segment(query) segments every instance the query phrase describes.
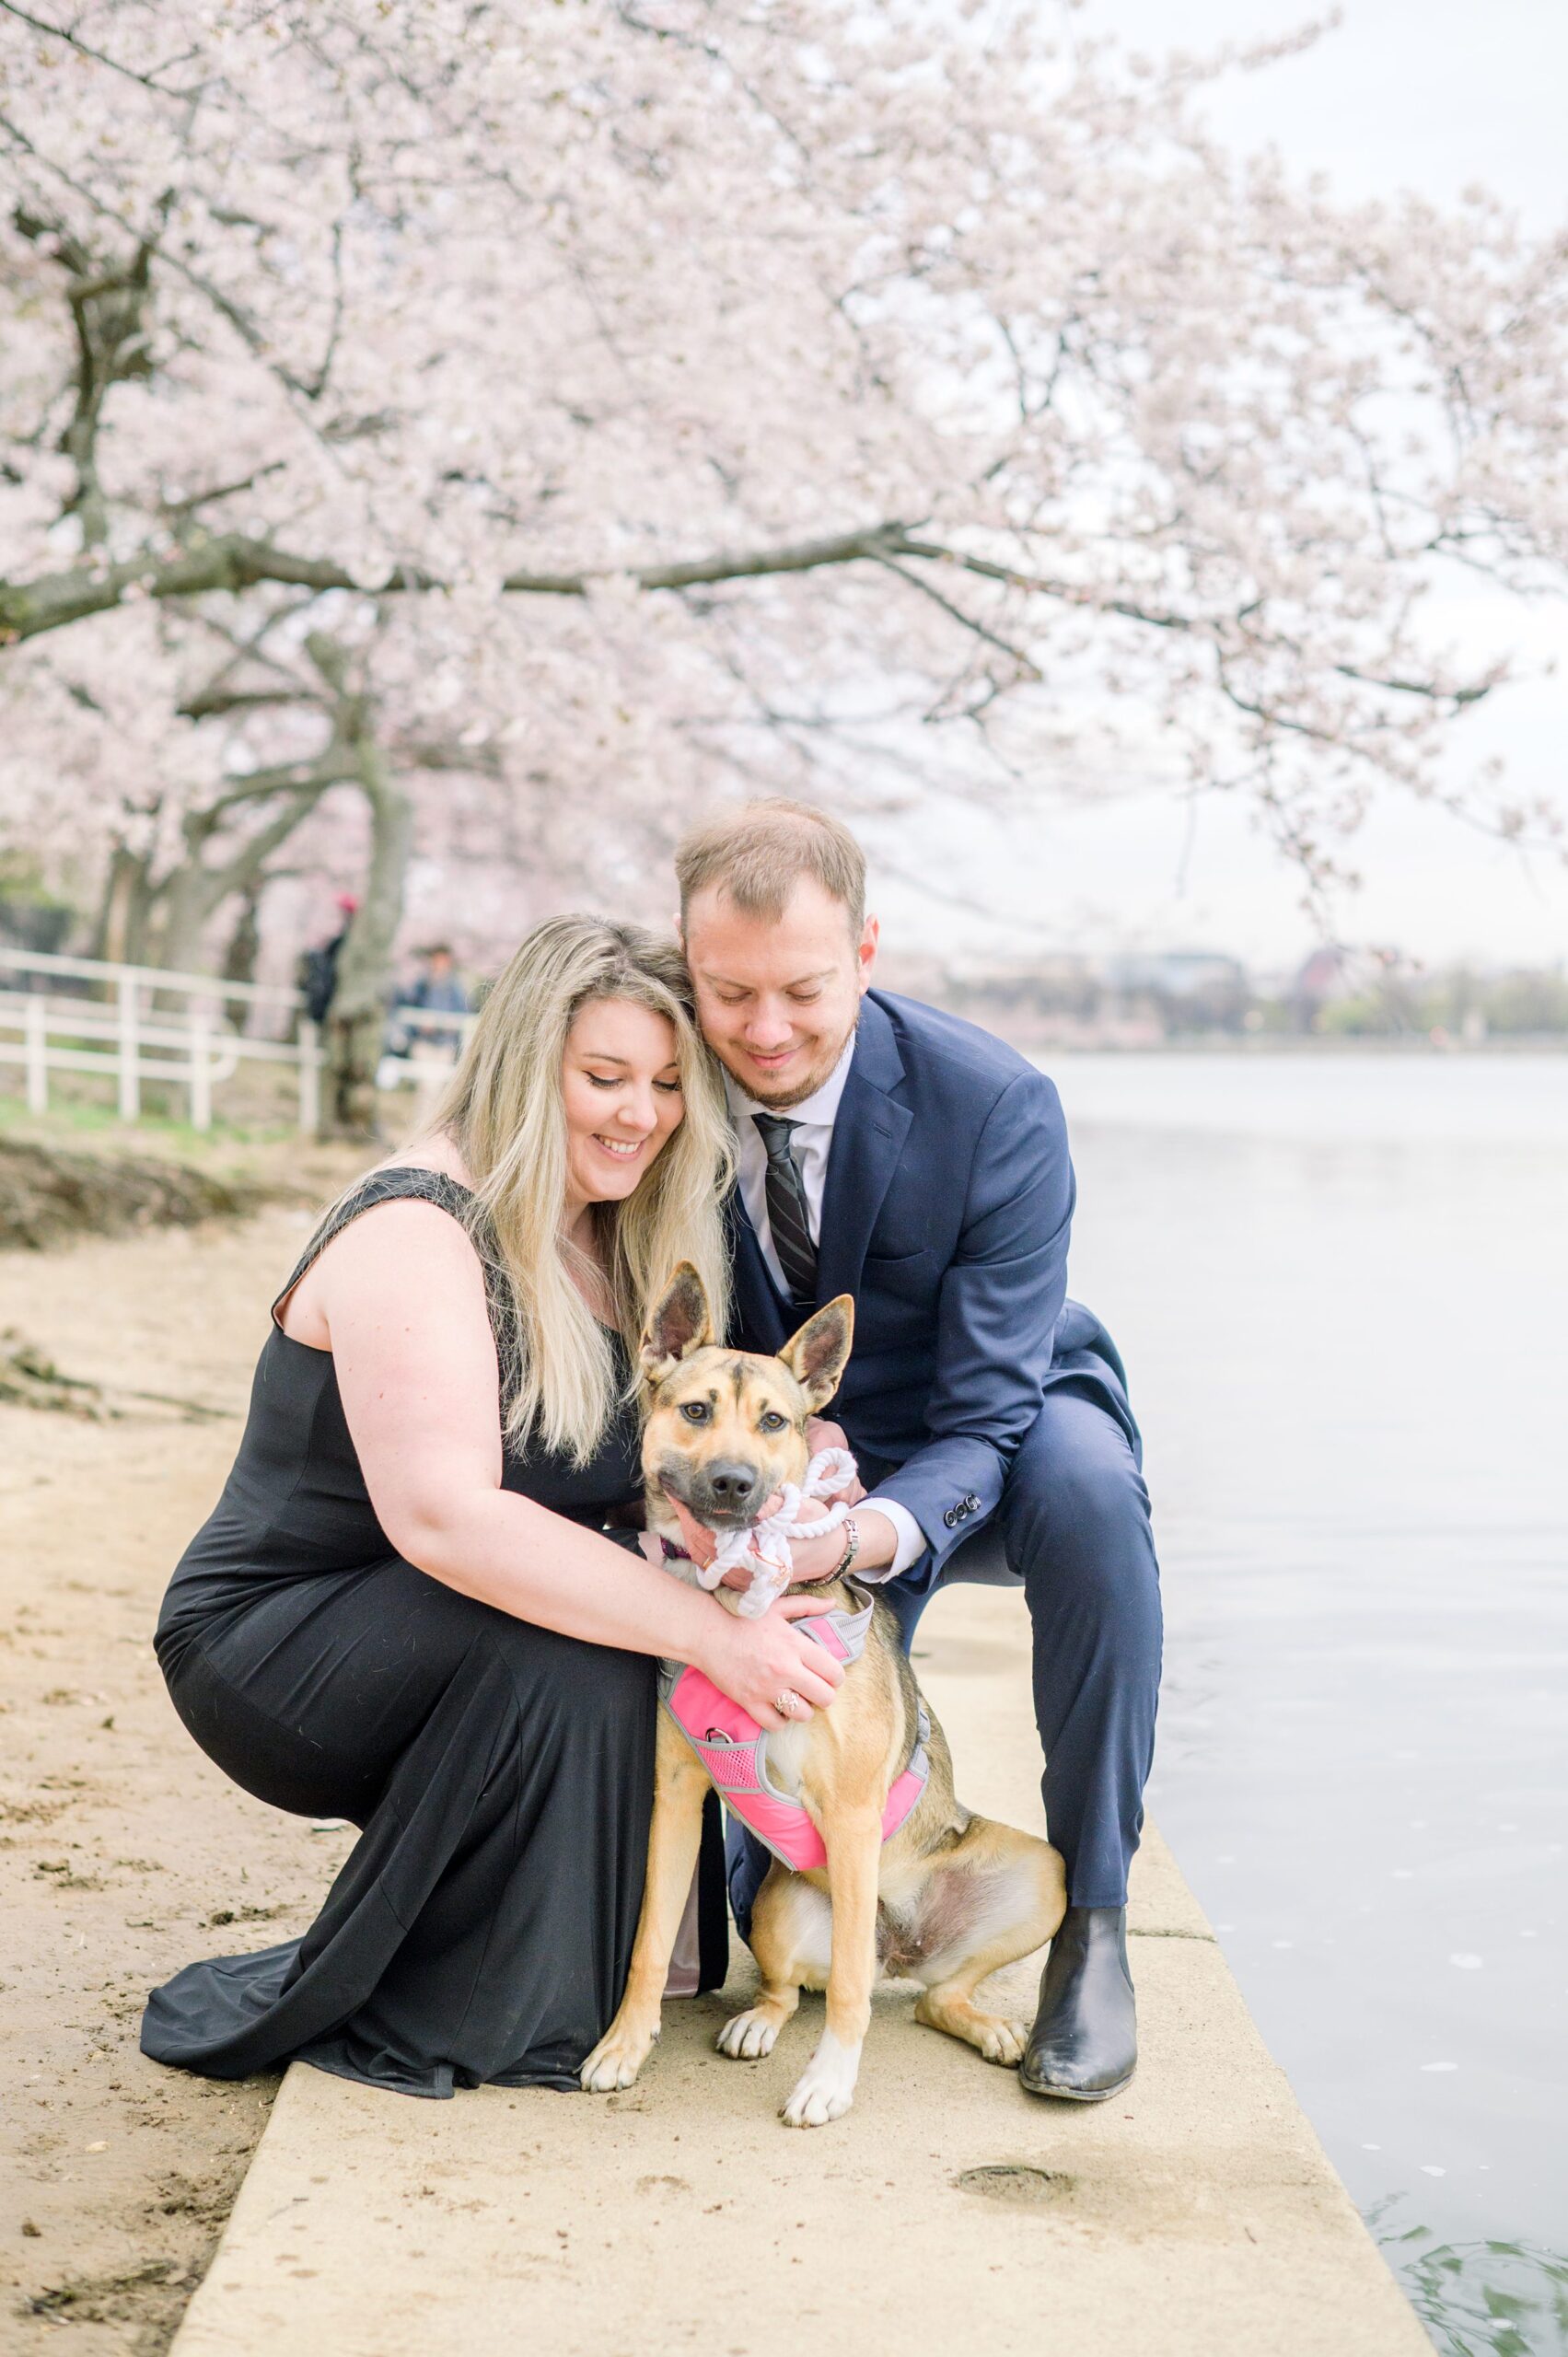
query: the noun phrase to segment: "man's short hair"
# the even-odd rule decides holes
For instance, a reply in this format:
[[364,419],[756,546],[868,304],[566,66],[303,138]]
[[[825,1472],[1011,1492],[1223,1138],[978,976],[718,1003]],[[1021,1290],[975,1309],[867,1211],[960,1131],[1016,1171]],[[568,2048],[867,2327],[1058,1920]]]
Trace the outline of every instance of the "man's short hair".
[[865,859],[856,839],[839,819],[812,806],[780,797],[755,800],[699,825],[679,842],[675,860],[683,930],[691,900],[705,888],[720,889],[742,912],[774,922],[782,915],[796,882],[808,877],[845,908],[853,938],[858,939],[865,923]]

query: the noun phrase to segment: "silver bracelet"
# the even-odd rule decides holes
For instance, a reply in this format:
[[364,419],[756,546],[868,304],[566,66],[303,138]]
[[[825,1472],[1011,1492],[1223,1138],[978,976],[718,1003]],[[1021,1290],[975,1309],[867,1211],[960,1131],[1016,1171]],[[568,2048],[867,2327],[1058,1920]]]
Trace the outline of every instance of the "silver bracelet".
[[861,1540],[857,1526],[853,1516],[846,1516],[842,1527],[845,1537],[844,1552],[830,1576],[835,1579],[844,1576],[853,1565],[860,1551]]

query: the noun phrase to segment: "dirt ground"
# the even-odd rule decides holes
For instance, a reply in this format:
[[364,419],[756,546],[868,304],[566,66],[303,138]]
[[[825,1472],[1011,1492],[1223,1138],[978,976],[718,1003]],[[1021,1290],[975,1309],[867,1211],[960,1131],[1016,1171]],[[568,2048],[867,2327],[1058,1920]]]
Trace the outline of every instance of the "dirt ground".
[[[81,2351],[161,2351],[206,2266],[276,2089],[273,2076],[218,2086],[144,2060],[135,2044],[145,1991],[189,1960],[289,1936],[308,1922],[351,1839],[267,1810],[233,1788],[198,1753],[169,1708],[149,1644],[162,1587],[186,1540],[209,1511],[231,1460],[270,1301],[312,1223],[304,1204],[272,1207],[250,1221],[0,1256],[0,1318],[71,1375],[104,1385],[121,1414],[100,1421],[0,1405],[0,1997],[6,2050],[0,2087],[0,2346],[20,2356],[62,2340]],[[283,1156],[289,1181],[326,1201],[358,1164],[308,1146]],[[225,1411],[204,1422],[124,1396],[148,1388]]]

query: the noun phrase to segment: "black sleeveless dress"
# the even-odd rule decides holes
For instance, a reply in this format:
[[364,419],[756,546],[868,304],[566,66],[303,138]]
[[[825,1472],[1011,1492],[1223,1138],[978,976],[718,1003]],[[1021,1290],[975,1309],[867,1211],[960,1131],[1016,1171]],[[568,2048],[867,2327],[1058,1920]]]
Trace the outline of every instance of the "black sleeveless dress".
[[[246,1791],[303,1816],[347,1817],[363,1832],[305,1938],[250,1955],[192,1964],[150,1996],[141,2046],[153,2059],[226,2079],[297,2059],[377,2086],[436,2097],[473,2084],[575,2085],[577,2067],[610,2022],[625,1980],[644,1881],[655,1738],[655,1663],[528,1624],[446,1586],[396,1555],[376,1518],[343,1415],[331,1353],[293,1341],[274,1322],[261,1355],[240,1450],[218,1505],[175,1570],[155,1644],[177,1712],[203,1751]],[[634,1416],[623,1410],[585,1469],[541,1451],[506,1449],[503,1485],[593,1527],[641,1490]],[[469,1191],[441,1174],[407,1167],[374,1174],[318,1230],[284,1293],[292,1289],[332,1235],[374,1203],[413,1196],[464,1217]],[[505,1384],[515,1359],[494,1288],[491,1308]]]

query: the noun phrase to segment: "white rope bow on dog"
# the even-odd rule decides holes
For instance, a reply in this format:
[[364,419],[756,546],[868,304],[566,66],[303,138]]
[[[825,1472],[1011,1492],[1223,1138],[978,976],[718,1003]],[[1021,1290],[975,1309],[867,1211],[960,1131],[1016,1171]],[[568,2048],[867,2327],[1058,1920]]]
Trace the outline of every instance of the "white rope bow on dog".
[[842,1524],[850,1508],[842,1501],[813,1520],[797,1520],[803,1503],[845,1489],[856,1476],[855,1459],[846,1449],[835,1447],[821,1451],[811,1458],[802,1485],[784,1484],[778,1509],[753,1526],[724,1534],[712,1562],[696,1574],[703,1588],[715,1588],[728,1571],[750,1562],[751,1584],[735,1607],[742,1617],[761,1617],[788,1586],[792,1576],[791,1541],[819,1538]]

